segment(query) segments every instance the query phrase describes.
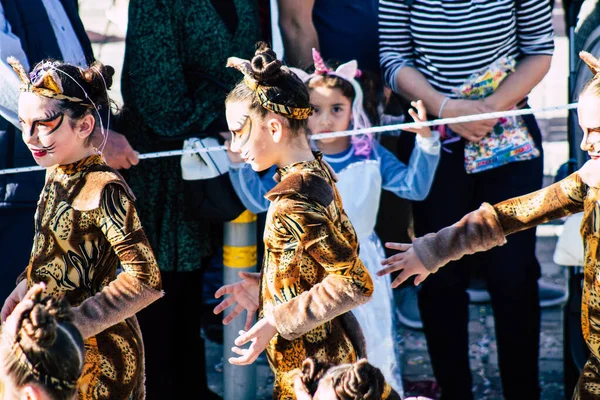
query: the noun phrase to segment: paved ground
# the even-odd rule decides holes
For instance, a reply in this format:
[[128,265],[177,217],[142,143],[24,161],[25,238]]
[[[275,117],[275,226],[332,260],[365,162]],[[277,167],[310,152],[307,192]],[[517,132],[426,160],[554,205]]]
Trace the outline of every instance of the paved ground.
[[[471,316],[470,331],[472,369],[474,373],[474,389],[478,399],[502,399],[501,394],[492,316],[489,307],[472,305],[470,311]],[[540,378],[543,390],[542,398],[547,400],[564,398],[562,392],[562,309],[544,309],[542,317],[542,332],[540,352]],[[530,102],[533,108],[565,104],[567,99],[568,43],[565,37],[561,9],[556,5],[554,19],[557,33],[556,52],[550,72],[530,97]],[[567,160],[566,123],[566,111],[538,115],[544,138],[545,160],[545,184],[549,184],[560,165]],[[421,332],[399,326],[398,342],[403,350],[403,369],[405,381],[422,381],[433,380],[424,338]],[[125,32],[124,12],[116,10],[114,22],[108,23],[105,12],[112,0],[81,0],[82,16],[87,29],[99,33],[123,37]],[[551,261],[556,241],[555,230],[550,226],[538,231],[537,253],[543,268],[543,279],[565,285],[565,271]],[[104,45],[95,44],[96,53],[101,60],[114,66],[117,71],[112,97],[120,104],[121,98],[119,91],[124,43],[118,40]],[[208,340],[207,345],[207,358],[210,387],[217,392],[223,394],[223,346]],[[272,376],[264,357],[257,360],[256,399],[270,399]],[[408,394],[416,394],[416,390],[408,390]]]

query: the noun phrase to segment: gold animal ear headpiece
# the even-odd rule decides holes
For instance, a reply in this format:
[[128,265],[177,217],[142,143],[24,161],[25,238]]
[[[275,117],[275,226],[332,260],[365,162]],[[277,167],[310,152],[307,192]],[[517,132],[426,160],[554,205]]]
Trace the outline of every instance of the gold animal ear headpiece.
[[599,78],[598,74],[600,71],[600,61],[591,54],[585,51],[580,51],[579,55],[582,60],[583,60],[593,73],[594,74],[594,78]]
[[259,81],[255,79],[253,75],[250,61],[238,58],[239,57],[229,57],[226,66],[235,68],[244,75],[244,81],[249,88],[256,93],[262,107],[277,114],[279,114],[290,119],[305,120],[312,114],[314,110],[312,106],[306,107],[292,107],[272,102],[268,97],[265,88],[261,85]]
[[12,67],[18,75],[21,82],[21,91],[34,93],[40,96],[60,100],[65,100],[78,103],[84,102],[84,99],[65,95],[63,91],[62,83],[54,63],[50,62],[46,62],[34,68],[35,73],[27,74],[22,64],[15,57],[8,57],[7,61]]

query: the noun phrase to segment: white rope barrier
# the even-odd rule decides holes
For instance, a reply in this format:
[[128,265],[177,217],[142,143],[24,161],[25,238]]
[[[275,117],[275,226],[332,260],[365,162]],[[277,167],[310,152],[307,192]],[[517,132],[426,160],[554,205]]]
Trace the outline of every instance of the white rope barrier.
[[[518,116],[556,111],[573,109],[577,107],[577,103],[570,103],[572,104],[534,109],[527,108],[507,111],[470,115],[452,118],[437,119],[424,122],[414,122],[380,126],[354,130],[343,131],[312,135],[309,137],[313,140],[372,133],[377,133],[395,131],[399,131],[408,128],[414,128],[470,122],[513,116]],[[201,149],[178,150],[148,153],[139,155],[139,160],[146,159],[159,158],[206,152],[227,150],[225,146],[214,146]],[[0,170],[0,175],[4,175],[44,170],[45,168],[38,166],[33,166],[29,167],[24,167]]]

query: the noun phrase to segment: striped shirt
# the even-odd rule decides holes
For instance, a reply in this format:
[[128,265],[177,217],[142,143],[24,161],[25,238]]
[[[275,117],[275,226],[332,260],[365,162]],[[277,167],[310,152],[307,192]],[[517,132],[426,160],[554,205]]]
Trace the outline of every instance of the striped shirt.
[[554,47],[550,5],[548,0],[521,0],[517,7],[514,0],[414,0],[410,7],[406,5],[404,0],[379,0],[379,56],[384,79],[396,93],[395,76],[402,67],[411,66],[421,72],[435,89],[445,95],[452,96],[452,89],[458,87],[475,72],[487,67],[502,56],[514,57],[517,61],[525,55],[552,55]]

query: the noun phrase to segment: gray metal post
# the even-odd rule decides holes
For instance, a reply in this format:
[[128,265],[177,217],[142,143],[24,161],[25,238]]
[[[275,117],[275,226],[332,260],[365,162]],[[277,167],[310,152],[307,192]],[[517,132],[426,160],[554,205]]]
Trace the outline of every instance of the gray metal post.
[[[249,272],[256,272],[257,267],[256,254],[256,215],[246,210],[236,219],[224,224],[224,244],[223,248],[224,280],[225,285],[239,281],[238,272],[242,271]],[[241,315],[224,327],[223,363],[224,367],[223,383],[224,391],[224,400],[256,400],[256,365],[240,366],[231,365],[227,360],[231,357],[239,357],[231,351],[239,331],[244,329],[245,315]],[[231,307],[225,311],[225,315],[229,314]]]

